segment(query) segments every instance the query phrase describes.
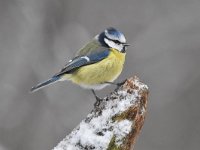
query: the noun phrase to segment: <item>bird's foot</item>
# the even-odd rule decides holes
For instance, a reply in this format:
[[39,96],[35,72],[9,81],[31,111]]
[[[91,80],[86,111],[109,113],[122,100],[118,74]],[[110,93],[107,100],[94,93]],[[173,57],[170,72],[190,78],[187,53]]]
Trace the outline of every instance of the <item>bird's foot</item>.
[[97,96],[94,90],[92,90],[92,92],[94,95],[96,99],[96,101],[94,105],[95,109],[96,108],[99,106],[103,99]]
[[117,89],[121,86],[126,82],[126,80],[122,80],[124,81],[118,83],[114,82],[104,82],[108,84],[116,85],[117,86],[116,90]]
[[121,82],[117,83],[117,87],[119,87],[123,85],[127,80],[126,79]]
[[99,107],[99,106],[103,100],[103,99],[97,96],[95,96],[96,100],[95,104],[94,105],[95,108]]

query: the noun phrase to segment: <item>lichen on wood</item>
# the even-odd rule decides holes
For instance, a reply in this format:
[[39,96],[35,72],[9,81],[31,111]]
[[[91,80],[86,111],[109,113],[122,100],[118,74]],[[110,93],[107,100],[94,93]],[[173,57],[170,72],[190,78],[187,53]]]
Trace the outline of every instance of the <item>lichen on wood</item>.
[[134,146],[136,138],[139,134],[143,125],[146,114],[148,93],[148,88],[145,84],[141,83],[137,77],[133,77],[128,79],[124,84],[102,100],[99,106],[94,108],[82,122],[62,141],[53,149],[56,150],[132,150]]

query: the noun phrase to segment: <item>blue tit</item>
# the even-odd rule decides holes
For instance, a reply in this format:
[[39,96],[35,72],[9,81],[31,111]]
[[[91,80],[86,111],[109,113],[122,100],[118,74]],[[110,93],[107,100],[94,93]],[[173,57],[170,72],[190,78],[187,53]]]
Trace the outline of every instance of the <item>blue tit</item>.
[[75,57],[68,62],[62,69],[48,80],[41,83],[31,88],[32,92],[36,91],[46,86],[58,81],[62,81],[69,80],[76,84],[80,85],[82,87],[87,89],[91,89],[97,100],[98,98],[93,90],[99,90],[111,83],[121,74],[125,60],[126,50],[129,45],[126,43],[126,39],[123,33],[116,29],[112,27],[105,29],[102,33],[97,35],[87,44],[76,53]]

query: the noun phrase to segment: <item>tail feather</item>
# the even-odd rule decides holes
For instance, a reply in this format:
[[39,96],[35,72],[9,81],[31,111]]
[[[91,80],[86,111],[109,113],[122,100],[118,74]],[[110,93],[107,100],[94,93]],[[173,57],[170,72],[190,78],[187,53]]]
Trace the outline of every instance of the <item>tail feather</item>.
[[34,92],[44,87],[54,83],[57,81],[59,81],[60,77],[59,76],[55,76],[51,78],[50,79],[38,84],[35,86],[31,88],[30,92]]

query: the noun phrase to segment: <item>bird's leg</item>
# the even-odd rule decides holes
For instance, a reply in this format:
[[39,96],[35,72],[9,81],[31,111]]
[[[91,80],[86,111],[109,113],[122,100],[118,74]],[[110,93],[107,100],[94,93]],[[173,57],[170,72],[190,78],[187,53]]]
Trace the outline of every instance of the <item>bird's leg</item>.
[[100,104],[102,100],[102,98],[98,97],[93,89],[92,88],[92,92],[96,99],[96,101],[94,105],[96,107],[98,107]]
[[114,82],[104,82],[108,84],[116,85],[117,87],[118,88],[126,82],[126,80],[122,80],[124,81],[118,83]]

